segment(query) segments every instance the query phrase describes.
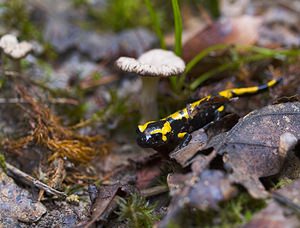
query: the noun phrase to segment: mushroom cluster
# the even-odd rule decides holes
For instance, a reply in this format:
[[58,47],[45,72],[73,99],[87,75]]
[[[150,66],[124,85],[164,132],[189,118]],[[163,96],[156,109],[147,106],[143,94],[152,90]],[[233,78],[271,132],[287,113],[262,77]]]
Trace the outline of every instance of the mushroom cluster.
[[143,54],[137,59],[126,57],[121,57],[116,61],[116,65],[122,70],[126,72],[135,73],[141,76],[142,82],[142,89],[140,99],[140,104],[142,119],[142,121],[146,121],[156,119],[158,115],[157,100],[157,90],[159,79],[168,77],[181,75],[185,69],[185,64],[183,60],[179,57],[175,55],[172,51],[168,51],[161,49],[153,49]]

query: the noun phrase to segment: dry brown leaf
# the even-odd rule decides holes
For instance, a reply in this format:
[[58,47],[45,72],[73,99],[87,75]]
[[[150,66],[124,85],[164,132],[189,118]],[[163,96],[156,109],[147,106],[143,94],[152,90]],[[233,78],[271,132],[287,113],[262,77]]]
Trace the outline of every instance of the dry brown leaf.
[[257,41],[258,37],[258,29],[261,23],[261,18],[258,17],[248,16],[247,15],[235,18],[223,18],[210,25],[196,34],[195,36],[186,41],[186,42],[183,46],[183,58],[187,63],[200,52],[205,49],[211,46],[219,44],[228,44],[249,45],[253,45]]
[[279,173],[286,157],[286,154],[281,154],[278,150],[280,137],[284,132],[289,132],[296,136],[296,138],[300,139],[300,102],[292,102],[275,105],[271,105],[261,109],[252,112],[239,121],[240,122],[227,133],[219,135],[209,143],[208,147],[213,146],[218,153],[222,155],[225,165],[231,167],[233,172],[231,176],[232,180],[245,186],[251,195],[256,198],[266,196],[267,194],[258,178],[271,176]]
[[299,213],[300,207],[300,194],[299,190],[300,186],[300,181],[299,179],[294,182],[278,190],[276,190],[273,194],[274,199],[270,201],[267,207],[259,212],[253,217],[251,221],[244,226],[244,228],[249,228],[272,227],[279,228],[284,227],[295,228],[300,226],[299,218],[298,220],[297,215]]
[[183,208],[188,207],[197,208],[201,210],[213,209],[218,210],[218,202],[225,201],[233,197],[237,192],[231,181],[225,173],[219,170],[204,170],[201,174],[197,173],[197,170],[192,170],[195,172],[184,175],[177,175],[169,176],[168,180],[168,184],[172,193],[173,193],[173,197],[169,206],[167,215],[164,218],[160,223],[158,227],[166,227],[166,225],[175,222],[178,216]]

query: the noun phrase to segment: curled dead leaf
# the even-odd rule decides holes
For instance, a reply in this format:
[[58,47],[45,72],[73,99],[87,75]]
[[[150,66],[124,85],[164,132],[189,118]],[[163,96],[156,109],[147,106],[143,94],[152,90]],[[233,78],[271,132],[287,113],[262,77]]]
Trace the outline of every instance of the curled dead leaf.
[[253,45],[257,41],[258,37],[258,29],[261,24],[261,20],[259,17],[245,16],[247,15],[235,18],[223,18],[215,22],[204,29],[200,31],[186,42],[183,46],[183,58],[187,63],[200,52],[205,49],[211,46],[219,44],[230,44],[249,45]]
[[300,226],[300,222],[297,218],[297,213],[299,213],[300,205],[300,193],[299,195],[300,180],[298,179],[293,183],[286,186],[278,190],[273,193],[273,200],[270,201],[267,207],[259,212],[260,213],[255,214],[251,221],[243,226],[245,228],[270,227],[274,227],[279,228],[284,227],[288,227],[292,228]]
[[258,178],[271,176],[279,173],[285,160],[286,156],[283,152],[278,150],[281,135],[286,132],[291,132],[298,140],[300,137],[300,102],[292,102],[281,104],[268,106],[252,112],[239,121],[229,132],[216,136],[209,142],[207,147],[214,147],[219,154],[223,155],[223,160],[226,166],[232,169],[231,179],[236,182],[245,186],[253,197],[257,198],[266,196],[267,193]]

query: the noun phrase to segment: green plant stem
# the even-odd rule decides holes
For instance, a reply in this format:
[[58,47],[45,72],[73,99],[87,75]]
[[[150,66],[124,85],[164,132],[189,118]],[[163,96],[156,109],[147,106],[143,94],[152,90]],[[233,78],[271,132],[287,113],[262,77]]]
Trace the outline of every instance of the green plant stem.
[[272,57],[267,57],[260,54],[256,54],[258,55],[249,56],[251,57],[242,58],[237,61],[232,62],[223,64],[214,69],[203,74],[199,77],[192,83],[191,82],[190,89],[193,90],[194,90],[201,84],[205,81],[211,78],[219,73],[223,72],[230,69],[234,69],[237,68],[242,64],[253,62],[269,58],[271,58]]
[[182,21],[180,9],[179,5],[177,0],[172,0],[172,4],[174,20],[175,34],[175,50],[174,50],[177,55],[180,56],[182,55]]
[[144,0],[144,1],[149,12],[150,17],[153,28],[160,42],[160,46],[162,49],[166,49],[166,46],[163,34],[161,28],[159,19],[158,15],[155,10],[150,0]]
[[173,89],[176,93],[179,93],[182,88],[183,88],[187,74],[191,71],[193,67],[199,63],[203,58],[213,51],[221,50],[229,47],[227,46],[229,45],[221,44],[219,45],[215,45],[208,48],[204,50],[194,57],[186,66],[185,72],[180,77],[176,78],[175,77],[170,79],[171,85]]
[[221,50],[228,48],[229,45],[225,44],[217,44],[219,45],[214,45],[205,49],[195,56],[186,66],[185,73],[184,71],[184,76],[185,76],[191,71],[194,66],[198,64],[201,60],[209,54],[214,51]]
[[[205,73],[198,77],[195,81],[190,84],[189,88],[192,90],[196,89],[199,86],[205,81],[214,76],[220,73],[230,69],[234,69],[240,66],[240,65],[265,59],[275,58],[278,59],[284,59],[288,57],[295,57],[300,56],[300,49],[284,50],[274,50],[266,48],[246,46],[236,46],[235,48],[241,51],[241,50],[254,53],[250,56],[242,57],[233,59],[231,62],[227,62]],[[228,45],[217,45],[208,48],[201,52],[188,63],[184,75],[181,80],[184,80],[186,76],[196,64],[197,64],[206,56],[212,51],[224,49],[228,47]]]

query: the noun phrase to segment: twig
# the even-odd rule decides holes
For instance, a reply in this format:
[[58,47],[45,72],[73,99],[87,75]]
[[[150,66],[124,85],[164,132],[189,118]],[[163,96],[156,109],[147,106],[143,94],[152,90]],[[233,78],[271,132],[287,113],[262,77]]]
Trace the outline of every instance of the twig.
[[41,88],[41,89],[45,89],[43,90],[47,91],[52,94],[57,94],[56,90],[51,88],[47,86],[42,82],[36,81],[30,78],[29,76],[25,75],[25,76],[19,73],[20,72],[12,71],[6,71],[8,70],[4,71],[4,75],[12,78],[13,79],[21,79],[21,80],[26,82],[31,83],[31,84]]
[[[74,99],[64,98],[50,98],[48,102],[52,104],[63,104],[78,105],[79,103],[78,101]],[[0,104],[24,104],[29,103],[29,102],[21,98],[0,98]]]
[[25,182],[29,183],[40,189],[42,189],[46,191],[48,193],[52,195],[56,195],[56,196],[64,198],[68,196],[63,192],[61,192],[51,187],[50,187],[42,182],[27,174],[13,166],[6,162],[6,170],[14,175],[11,175],[7,174],[12,177],[16,176],[20,178],[22,180],[23,178],[24,182]]
[[[50,180],[48,184],[50,188],[60,186],[63,181],[65,177],[64,160],[60,158],[59,158],[55,161],[57,162],[56,169],[55,173],[52,175]],[[43,198],[45,190],[43,189],[41,189],[39,193],[38,200],[39,202]]]
[[272,194],[273,199],[274,199],[278,202],[285,205],[286,206],[292,209],[299,214],[300,212],[300,205],[299,205],[295,203],[290,199],[287,197],[286,197],[279,193],[275,192],[273,193]]
[[147,198],[157,195],[168,192],[169,190],[168,186],[164,185],[159,185],[161,186],[157,186],[150,188],[146,188],[148,189],[141,190],[141,195],[145,197],[146,198]]

